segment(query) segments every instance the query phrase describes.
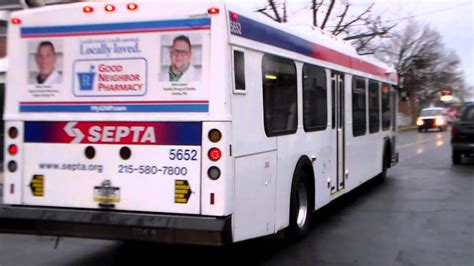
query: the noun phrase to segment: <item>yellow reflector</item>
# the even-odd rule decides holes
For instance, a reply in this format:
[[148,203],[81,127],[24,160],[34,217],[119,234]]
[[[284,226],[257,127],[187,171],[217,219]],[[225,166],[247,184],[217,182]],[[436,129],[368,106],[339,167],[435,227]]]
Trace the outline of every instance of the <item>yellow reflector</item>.
[[277,78],[277,76],[275,75],[266,74],[265,77],[267,79],[276,80]]

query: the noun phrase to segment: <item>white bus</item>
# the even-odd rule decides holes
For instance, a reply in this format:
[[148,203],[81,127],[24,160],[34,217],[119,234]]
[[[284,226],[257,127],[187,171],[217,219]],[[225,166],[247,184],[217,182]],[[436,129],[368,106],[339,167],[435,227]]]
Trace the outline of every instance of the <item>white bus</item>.
[[308,231],[311,213],[374,177],[385,177],[387,169],[396,163],[395,140],[395,78],[393,70],[378,62],[359,56],[346,44],[316,31],[303,32],[261,19],[223,3],[189,3],[115,2],[111,4],[95,2],[55,6],[13,13],[8,34],[9,63],[5,116],[5,150],[3,203],[0,209],[0,232],[7,232],[108,239],[219,245],[284,232],[293,237],[300,237]]

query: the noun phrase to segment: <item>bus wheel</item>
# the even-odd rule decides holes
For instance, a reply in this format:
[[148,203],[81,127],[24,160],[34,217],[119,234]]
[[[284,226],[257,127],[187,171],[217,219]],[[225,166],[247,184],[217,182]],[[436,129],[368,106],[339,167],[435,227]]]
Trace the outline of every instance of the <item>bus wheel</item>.
[[461,164],[462,158],[462,156],[460,152],[458,151],[452,150],[452,162],[454,165],[458,165]]
[[379,183],[381,183],[381,184],[385,182],[387,176],[387,172],[390,161],[390,157],[387,149],[384,149],[384,153],[382,163],[382,171],[377,177]]
[[302,174],[297,176],[293,183],[291,192],[290,205],[290,222],[289,227],[286,231],[287,238],[291,240],[296,240],[300,239],[307,234],[309,230],[312,210],[313,209],[312,204],[310,183],[306,174]]

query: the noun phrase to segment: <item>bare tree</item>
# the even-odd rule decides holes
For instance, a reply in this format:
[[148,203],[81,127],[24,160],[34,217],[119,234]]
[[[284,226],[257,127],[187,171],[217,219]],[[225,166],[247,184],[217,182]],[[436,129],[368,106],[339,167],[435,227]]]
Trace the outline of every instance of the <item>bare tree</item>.
[[[309,8],[312,10],[312,25],[328,31],[336,36],[340,35],[344,36],[344,40],[351,41],[359,54],[370,54],[374,53],[374,47],[370,44],[380,38],[386,38],[390,36],[389,33],[397,24],[388,24],[382,20],[380,16],[376,17],[372,16],[372,8],[374,4],[370,4],[367,8],[362,11],[353,11],[353,7],[348,0],[338,2],[335,0],[311,0]],[[287,22],[286,9],[286,1],[268,0],[267,5],[256,10],[277,22]],[[322,18],[322,22],[319,26],[318,18]]]
[[424,107],[436,100],[443,89],[450,89],[461,94],[464,87],[463,73],[460,69],[460,60],[456,54],[447,50],[443,44],[441,36],[438,32],[426,25],[422,25],[414,21],[409,21],[405,28],[400,31],[393,33],[393,38],[388,39],[380,46],[376,55],[380,59],[395,66],[399,76],[400,84],[410,94],[410,104],[412,116],[412,123],[415,123],[416,117],[420,108]]
[[[286,13],[286,1],[282,4],[273,0],[268,0],[268,1],[267,5],[261,8],[257,9],[257,12],[261,13],[275,21],[281,23],[283,23],[287,22]],[[283,11],[281,11],[280,10],[280,6],[281,6]],[[284,13],[281,16],[280,12]]]

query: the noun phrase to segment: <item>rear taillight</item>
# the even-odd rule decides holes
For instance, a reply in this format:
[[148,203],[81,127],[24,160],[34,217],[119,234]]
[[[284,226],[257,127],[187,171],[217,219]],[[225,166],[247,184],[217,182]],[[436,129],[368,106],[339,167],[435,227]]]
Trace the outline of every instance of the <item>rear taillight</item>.
[[[208,135],[207,135],[210,142],[218,145],[217,143],[221,141],[222,137],[222,135],[221,131],[215,128],[209,130]],[[213,147],[208,150],[208,157],[211,161],[216,163],[221,159],[222,155],[222,153],[220,149],[216,147]],[[209,167],[207,173],[209,179],[214,180],[214,181],[219,179],[221,175],[221,171],[219,167],[214,165]]]
[[9,128],[8,134],[11,139],[15,139],[18,135],[18,129],[16,127],[13,127]]
[[213,147],[215,148],[211,148],[208,153],[208,156],[211,161],[217,161],[221,158],[222,154],[220,150],[220,149]]
[[211,180],[215,180],[219,179],[219,178],[221,174],[220,169],[217,167],[213,166],[208,169],[208,176]]
[[217,129],[213,129],[209,131],[208,136],[209,140],[214,143],[219,142],[222,137],[222,136],[221,132]]
[[15,25],[19,25],[23,22],[19,19],[17,18],[12,18],[11,21],[12,24]]
[[18,169],[18,166],[16,162],[14,161],[10,161],[8,164],[8,170],[13,173],[17,171],[16,170]]
[[457,132],[456,126],[453,126],[451,129],[451,136],[454,137],[456,136]]
[[12,156],[16,155],[18,152],[18,146],[14,144],[11,144],[8,148],[8,153]]

